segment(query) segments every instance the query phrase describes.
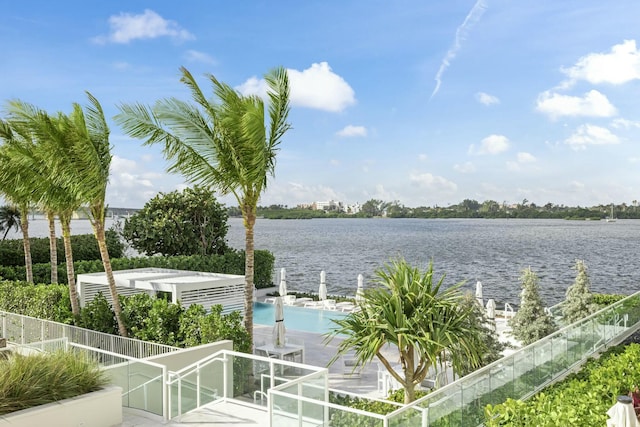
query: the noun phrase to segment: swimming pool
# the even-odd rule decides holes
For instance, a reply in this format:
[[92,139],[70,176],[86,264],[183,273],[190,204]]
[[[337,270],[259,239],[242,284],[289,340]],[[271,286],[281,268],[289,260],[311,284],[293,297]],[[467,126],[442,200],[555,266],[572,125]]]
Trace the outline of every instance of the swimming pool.
[[[284,319],[285,325],[288,330],[296,330],[315,333],[325,333],[338,326],[330,320],[343,318],[346,314],[334,311],[288,306],[284,306]],[[262,325],[273,325],[275,321],[275,305],[270,303],[254,302],[254,323]]]

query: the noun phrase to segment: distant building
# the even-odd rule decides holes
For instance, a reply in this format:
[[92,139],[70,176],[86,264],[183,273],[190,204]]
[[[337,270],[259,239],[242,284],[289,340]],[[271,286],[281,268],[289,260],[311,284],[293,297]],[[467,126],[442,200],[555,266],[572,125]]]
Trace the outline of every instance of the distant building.
[[361,205],[358,203],[354,203],[356,204],[348,205],[346,206],[345,213],[350,214],[356,214],[360,212],[361,212]]
[[333,200],[329,200],[331,201],[322,202],[320,201],[314,202],[313,207],[315,210],[336,211],[342,212],[344,210],[342,202],[337,202]]

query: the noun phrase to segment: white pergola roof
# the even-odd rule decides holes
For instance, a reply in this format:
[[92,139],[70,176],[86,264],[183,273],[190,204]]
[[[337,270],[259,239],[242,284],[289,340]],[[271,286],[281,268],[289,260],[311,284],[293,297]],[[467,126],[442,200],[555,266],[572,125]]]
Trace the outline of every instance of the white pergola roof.
[[[244,288],[245,280],[244,276],[215,273],[178,270],[151,267],[145,268],[113,271],[114,278],[119,295],[129,295],[146,292],[153,295],[157,292],[169,292],[172,296],[172,302],[176,303],[180,301],[185,308],[193,304],[201,304],[208,312],[213,305],[219,304],[223,306],[223,313],[239,310],[244,316]],[[109,291],[107,278],[104,272],[97,273],[79,274],[77,278],[77,286],[81,307],[90,301],[101,291],[111,304],[111,295]]]

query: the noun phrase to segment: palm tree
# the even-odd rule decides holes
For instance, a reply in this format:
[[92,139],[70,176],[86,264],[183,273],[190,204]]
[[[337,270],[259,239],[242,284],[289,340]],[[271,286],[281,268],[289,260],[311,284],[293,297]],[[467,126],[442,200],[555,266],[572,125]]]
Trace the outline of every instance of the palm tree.
[[[31,105],[16,101],[11,101],[8,105],[9,113],[12,119],[13,132],[5,134],[7,145],[7,150],[11,149],[13,161],[10,165],[12,170],[4,171],[12,174],[16,174],[26,170],[33,171],[25,178],[31,178],[31,182],[22,181],[30,188],[37,202],[46,212],[49,220],[51,259],[51,271],[52,283],[57,282],[57,243],[55,233],[55,225],[51,223],[54,215],[58,214],[62,227],[64,248],[70,298],[73,314],[77,317],[80,313],[75,282],[75,275],[72,252],[70,222],[72,213],[80,207],[82,202],[67,186],[57,182],[55,169],[50,161],[58,143],[65,140],[64,129],[61,125],[65,118],[60,113],[57,118],[52,118],[45,112]],[[33,136],[37,137],[35,143],[29,138]]]
[[[67,116],[60,113],[54,120],[44,112],[27,104],[15,102],[11,110],[14,120],[21,120],[24,125],[45,148],[47,156],[43,159],[50,173],[51,185],[65,193],[46,200],[58,209],[63,227],[63,237],[70,234],[69,230],[65,230],[65,224],[69,224],[73,203],[86,204],[91,222],[98,244],[112,299],[112,303],[120,334],[126,337],[127,331],[122,316],[122,311],[112,270],[105,237],[105,198],[109,175],[109,169],[112,156],[109,141],[109,131],[102,108],[97,99],[88,92],[89,105],[84,109],[74,102],[72,112]],[[75,286],[70,285],[70,296],[73,302]],[[67,259],[67,268],[72,263]]]
[[89,218],[96,237],[112,299],[112,304],[120,335],[127,336],[127,331],[124,321],[106,242],[105,229],[106,199],[106,190],[109,179],[110,165],[112,157],[109,139],[109,129],[100,103],[94,96],[86,92],[90,104],[83,109],[79,104],[73,104],[73,109],[67,120],[62,120],[62,127],[65,138],[56,145],[58,159],[53,160],[55,164],[61,166],[60,183],[68,183],[73,193],[84,203],[88,205]]
[[[19,211],[20,215],[19,225],[23,235],[23,244],[25,260],[26,281],[33,284],[33,276],[31,252],[28,228],[29,224],[28,216],[29,208],[33,202],[33,198],[30,187],[25,184],[28,180],[28,175],[33,171],[27,170],[20,170],[15,173],[11,172],[15,159],[6,144],[0,145],[0,190],[6,199]],[[6,122],[0,121],[0,138],[6,142],[6,138],[7,132],[10,132],[10,127]]]
[[[11,205],[5,205],[0,207],[0,232],[5,231],[1,240],[5,240],[9,232],[13,229],[17,232],[21,229],[20,226],[20,212],[15,206]],[[2,192],[0,189],[0,195]]]
[[289,83],[286,70],[281,67],[273,69],[265,77],[269,90],[269,117],[268,130],[265,126],[264,101],[256,96],[243,96],[228,85],[218,81],[212,74],[208,76],[219,104],[213,103],[207,99],[191,74],[183,66],[181,80],[189,89],[196,105],[173,98],[157,101],[152,108],[137,104],[120,106],[121,113],[114,118],[130,136],[145,139],[145,145],[159,144],[163,146],[165,156],[171,163],[168,171],[180,173],[192,183],[216,189],[224,195],[232,193],[235,197],[243,215],[245,230],[245,312],[244,325],[252,337],[253,325],[254,255],[254,230],[257,204],[260,196],[266,188],[269,176],[273,176],[278,146],[283,136],[290,126],[287,122],[289,107]]
[[[353,351],[358,365],[362,366],[377,358],[388,371],[403,386],[405,403],[411,403],[415,398],[415,387],[425,379],[430,367],[442,362],[446,357],[450,358],[454,372],[461,372],[467,364],[477,368],[486,349],[479,323],[470,318],[475,315],[470,307],[460,304],[463,296],[459,289],[461,283],[447,289],[442,289],[444,275],[435,283],[432,262],[424,273],[401,259],[395,260],[376,271],[378,287],[365,291],[363,301],[359,304],[360,310],[351,313],[342,319],[333,320],[338,326],[326,335],[326,343],[338,336],[347,336],[338,346],[338,351],[330,362],[332,364],[347,352]],[[390,344],[398,349],[401,365],[402,374],[394,369],[391,362],[383,353],[383,349]]]

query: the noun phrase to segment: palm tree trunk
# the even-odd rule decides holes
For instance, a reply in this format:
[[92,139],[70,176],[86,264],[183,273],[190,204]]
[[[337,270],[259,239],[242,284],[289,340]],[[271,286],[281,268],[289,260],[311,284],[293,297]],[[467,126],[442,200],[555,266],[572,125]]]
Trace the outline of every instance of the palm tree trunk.
[[245,299],[244,308],[245,310],[244,325],[249,334],[250,340],[250,348],[253,348],[253,306],[254,284],[254,227],[256,219],[255,206],[245,206],[244,212],[245,222],[244,220],[245,230]]
[[76,319],[80,316],[80,311],[77,293],[74,268],[71,242],[70,215],[64,214],[60,214],[60,219],[62,227],[62,234],[65,252],[65,259],[70,300],[73,314]]
[[50,255],[51,280],[51,284],[58,284],[58,272],[57,249],[57,244],[55,226],[55,221],[54,212],[50,211],[47,211],[47,217],[49,224],[49,233]]
[[120,335],[127,338],[127,330],[123,318],[122,311],[118,295],[117,290],[106,243],[104,224],[101,224],[100,221],[94,221],[93,224],[100,252],[112,299],[112,305],[116,318]]
[[28,229],[28,206],[24,206],[20,209],[21,215],[21,224],[20,224],[23,235],[23,243],[25,262],[26,277],[26,281],[33,284],[33,278],[32,261],[30,247],[30,243]]

